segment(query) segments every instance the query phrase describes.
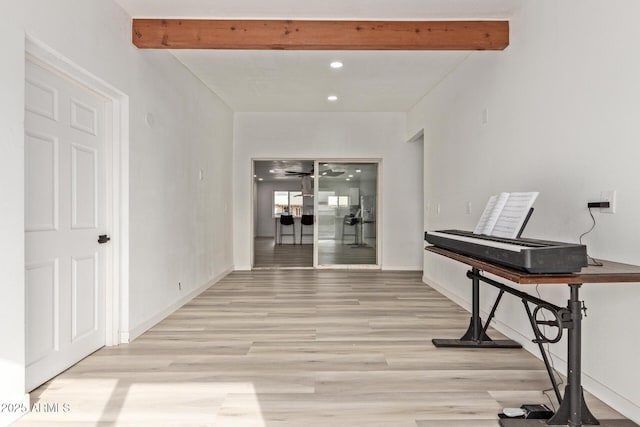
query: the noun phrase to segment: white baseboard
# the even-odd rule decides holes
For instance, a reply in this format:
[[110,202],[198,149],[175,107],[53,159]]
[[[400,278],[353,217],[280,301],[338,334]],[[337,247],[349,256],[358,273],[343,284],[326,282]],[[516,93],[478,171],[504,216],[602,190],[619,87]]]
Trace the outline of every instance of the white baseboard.
[[[640,423],[640,407],[619,394],[583,371],[581,376],[583,388],[602,401],[631,420],[636,423]],[[515,341],[522,345],[524,349],[539,359],[542,359],[537,345],[531,341],[531,337],[525,335],[499,320],[494,318],[492,322],[492,327],[510,339]],[[469,312],[471,311],[471,302],[466,300],[427,276],[423,275],[423,282]],[[562,358],[550,351],[549,356],[552,360],[555,369],[566,377],[567,363],[566,359]],[[480,314],[484,317],[489,314],[482,309]]]
[[381,269],[384,271],[422,271],[422,266],[396,266],[390,265],[392,266],[383,265]]
[[233,271],[251,271],[252,269],[252,267],[250,266],[235,266],[230,270]]
[[12,423],[16,421],[24,415],[29,412],[30,408],[30,398],[29,394],[26,394],[16,399],[6,401],[2,401],[3,406],[5,404],[10,405],[6,408],[12,410],[6,410],[0,411],[0,427],[8,426]]
[[213,285],[233,271],[233,269],[229,268],[208,282],[192,291],[155,315],[133,328],[128,332],[121,332],[121,338],[126,338],[126,343],[134,340],[148,330],[177,310]]
[[582,378],[582,384],[585,389],[602,401],[635,423],[640,424],[640,407],[626,398],[620,395],[613,390],[589,376],[583,373]]

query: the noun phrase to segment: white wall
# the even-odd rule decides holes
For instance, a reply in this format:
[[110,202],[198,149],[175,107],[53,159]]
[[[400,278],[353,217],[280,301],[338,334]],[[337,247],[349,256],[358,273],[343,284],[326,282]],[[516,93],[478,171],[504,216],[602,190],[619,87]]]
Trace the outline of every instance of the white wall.
[[[24,368],[25,364],[24,287],[24,193],[20,190],[24,185],[23,153],[22,144],[24,136],[23,119],[24,115],[22,110],[15,105],[24,105],[24,91],[22,81],[24,74],[24,36],[4,15],[0,15],[0,50],[3,55],[0,71],[0,150],[0,261],[0,343],[0,399],[2,403],[19,403],[25,399]],[[2,411],[0,415],[0,425],[4,425],[17,415]]]
[[[640,51],[637,46],[640,35],[636,17],[640,15],[640,3],[634,0],[607,2],[592,0],[542,0],[522,3],[522,10],[511,20],[512,42],[505,52],[475,52],[408,114],[409,135],[425,127],[425,229],[461,228],[472,229],[488,197],[501,191],[538,190],[540,194],[525,235],[529,237],[573,242],[592,225],[585,204],[598,199],[601,190],[618,190],[618,213],[611,215],[596,212],[597,228],[584,239],[592,256],[640,265],[640,197],[638,192],[640,147]],[[636,369],[640,343],[636,329],[640,286],[636,284],[584,285],[581,292],[589,309],[583,331],[583,363],[585,387],[636,421],[640,421],[640,371]],[[470,301],[469,283],[464,276],[464,267],[425,253],[424,264],[425,280],[437,286],[453,298],[468,306]],[[532,335],[519,301],[508,297],[496,314],[502,330],[533,348],[529,341]],[[541,295],[559,305],[565,305],[568,295],[567,286],[540,286]],[[566,360],[566,344],[558,344],[551,347],[557,358]],[[465,214],[467,200],[472,203],[472,215]],[[483,109],[488,109],[488,123],[483,123]],[[494,295],[493,291],[483,287],[483,296]],[[481,305],[488,311],[490,301],[488,296]],[[566,363],[559,361],[555,366],[565,369]],[[442,213],[435,213],[439,203]]]
[[[130,17],[110,0],[59,0],[55,2],[25,0],[18,2],[3,2],[0,18],[0,45],[2,53],[0,72],[0,192],[0,264],[2,295],[0,299],[0,401],[9,402],[24,396],[24,335],[23,134],[24,40],[26,34],[44,43],[79,66],[127,94],[130,101],[130,295],[130,328],[138,332],[188,294],[228,271],[232,267],[231,206],[232,111],[166,51],[139,51],[131,43]],[[143,119],[151,112],[155,119],[154,127],[148,127]],[[204,168],[204,181],[198,181],[198,170]],[[183,291],[177,289],[177,281],[182,281]]]
[[252,158],[307,159],[328,159],[349,158],[382,159],[382,269],[421,269],[422,263],[422,181],[422,145],[405,142],[405,115],[400,113],[236,113],[234,131],[234,263],[236,269],[249,269],[251,264],[250,253],[251,235],[250,226],[252,219],[250,207],[252,191],[251,164]]

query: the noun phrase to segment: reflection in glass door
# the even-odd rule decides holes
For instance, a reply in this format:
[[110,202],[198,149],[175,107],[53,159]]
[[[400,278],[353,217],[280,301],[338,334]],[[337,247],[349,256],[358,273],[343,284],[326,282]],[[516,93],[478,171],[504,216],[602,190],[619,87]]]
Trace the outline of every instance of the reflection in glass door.
[[318,166],[317,215],[317,249],[318,253],[317,266],[342,265],[378,265],[376,230],[378,163],[350,163],[336,162],[326,163],[320,162]]

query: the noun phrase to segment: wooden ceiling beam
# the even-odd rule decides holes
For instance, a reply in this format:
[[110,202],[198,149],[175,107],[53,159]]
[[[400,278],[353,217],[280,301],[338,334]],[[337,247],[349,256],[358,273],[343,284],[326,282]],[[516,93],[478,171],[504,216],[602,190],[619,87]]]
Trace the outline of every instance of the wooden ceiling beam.
[[502,50],[509,45],[509,21],[315,21],[293,20],[210,20],[162,19],[134,19],[132,29],[133,44],[140,48],[155,49],[222,49],[289,50]]

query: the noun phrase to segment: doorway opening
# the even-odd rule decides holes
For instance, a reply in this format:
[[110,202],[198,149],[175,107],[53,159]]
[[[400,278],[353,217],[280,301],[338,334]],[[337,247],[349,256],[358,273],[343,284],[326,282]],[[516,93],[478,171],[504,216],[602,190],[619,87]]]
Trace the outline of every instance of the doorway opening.
[[380,268],[379,217],[379,184],[380,160],[253,160],[253,269],[317,268]]
[[313,268],[314,236],[314,206],[313,197],[314,162],[310,160],[260,160],[253,163],[254,201],[254,246],[253,268],[258,269]]

